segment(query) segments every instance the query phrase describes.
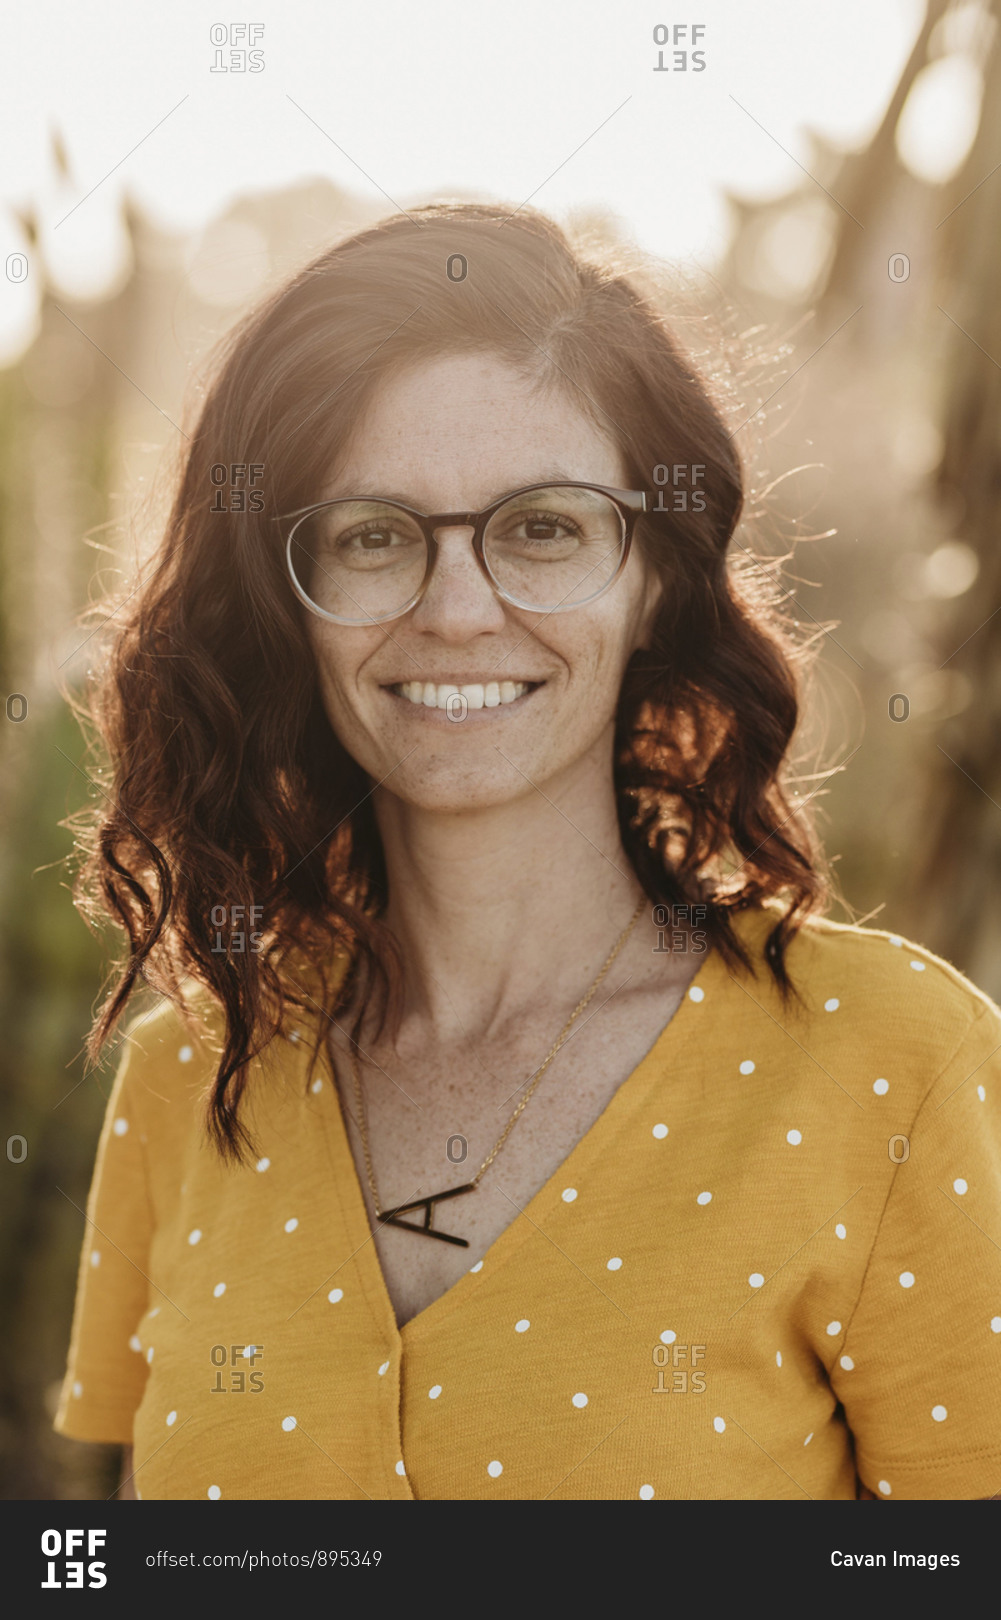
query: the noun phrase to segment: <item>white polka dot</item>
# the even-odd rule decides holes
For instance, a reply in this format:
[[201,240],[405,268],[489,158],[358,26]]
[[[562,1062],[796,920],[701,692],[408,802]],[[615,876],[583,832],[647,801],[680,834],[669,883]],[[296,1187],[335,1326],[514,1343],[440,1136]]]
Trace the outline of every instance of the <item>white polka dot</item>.
[[611,1271],[616,1271],[621,1269],[623,1263],[621,1257],[611,1257],[607,1263],[607,1269]]
[[120,1117],[114,1121],[113,1130],[114,1134],[120,1137],[125,1135],[130,1127],[127,1120]]
[[317,1078],[311,1085],[311,1090],[313,1094],[319,1094],[323,1088],[323,1082],[321,1078]]
[[256,1345],[251,1344],[244,1347],[243,1348],[241,1353],[244,1359],[253,1359],[257,1353],[257,1349]]
[[651,1499],[655,1496],[654,1486],[645,1484],[640,1487],[638,1495],[640,1499],[647,1500]]
[[219,1500],[221,1496],[221,1488],[217,1485],[213,1485],[208,1488],[207,1495],[210,1500]]
[[754,1288],[758,1288],[762,1286],[765,1280],[763,1274],[754,1271],[748,1278],[749,1285]]
[[997,1334],[1001,1334],[1001,1316],[996,1316],[992,1318],[990,1323],[991,1331]]
[[931,1415],[936,1422],[942,1422],[948,1417],[947,1409],[941,1405],[937,1405],[932,1408]]
[[826,1331],[829,1336],[837,1336],[841,1331],[841,1325],[840,1321],[834,1320],[827,1324]]
[[566,1203],[572,1203],[578,1196],[576,1188],[565,1188],[562,1193],[562,1200]]
[[741,1061],[739,1065],[739,1072],[743,1075],[749,1075],[755,1071],[755,1063],[750,1059]]
[[288,1037],[290,1042],[296,1043],[301,1039],[299,1030],[291,1030]]
[[149,1310],[148,1314],[151,1319],[156,1317],[160,1312],[161,1307],[157,1306]]
[[725,1431],[726,1427],[725,1420],[720,1416],[718,1416],[713,1418],[713,1426],[715,1431],[721,1434]]
[[179,1049],[178,1056],[180,1062],[185,1063],[191,1061],[193,1054],[193,1048],[189,1045],[184,1045]]
[[378,1368],[378,1376],[384,1376],[388,1370],[391,1363],[387,1360]]
[[528,1330],[531,1324],[529,1319],[524,1318],[515,1323],[515,1331],[519,1333],[523,1333]]
[[579,1409],[587,1406],[588,1402],[588,1397],[585,1393],[579,1392],[572,1397],[572,1403],[574,1407]]
[[135,1352],[141,1352],[142,1348],[141,1342],[137,1334],[133,1334],[129,1340],[129,1348]]
[[[694,985],[689,988],[688,994],[691,1001],[698,1003],[704,1000],[705,992],[699,985]],[[651,1488],[651,1495],[653,1494]]]
[[842,1240],[846,1238],[847,1234],[846,1228],[842,1223],[838,1223],[835,1228],[835,1234],[837,1238]]
[[903,940],[901,936],[895,934],[888,936],[889,943],[896,947],[901,947],[903,943]]
[[284,1229],[286,1233],[293,1233],[297,1228],[299,1223],[297,1218],[291,1217],[284,1224]]
[[503,1466],[501,1462],[495,1460],[488,1464],[487,1471],[492,1478],[498,1478],[503,1471]]
[[404,1463],[402,1459],[401,1459],[396,1462],[395,1469],[398,1476],[405,1477],[405,1472],[406,1472]]
[[840,1358],[840,1366],[847,1371],[854,1370],[855,1362],[850,1356],[845,1355]]
[[839,998],[830,998],[825,1001],[824,1005],[825,1011],[832,1012],[839,1009],[840,1003]]
[[919,972],[925,970],[926,964],[917,960],[911,960],[910,964],[909,964],[912,969]]
[[886,1094],[889,1089],[889,1082],[884,1078],[877,1078],[874,1082],[872,1088],[875,1094],[881,1096]]
[[813,1430],[807,1436],[804,1441],[804,1447],[810,1443],[813,1437]]
[[295,1429],[297,1425],[297,1421],[295,1417],[290,1415],[285,1417],[282,1421],[282,1429],[286,1432],[290,1432]]
[[83,1391],[83,1387],[81,1382],[75,1381],[72,1386],[72,1393],[73,1397],[79,1399],[82,1395]]
[[802,1133],[797,1129],[793,1129],[786,1133],[786,1141],[791,1145],[799,1145],[802,1140]]
[[220,1298],[226,1291],[226,1282],[221,1282],[216,1284],[213,1290],[213,1294],[215,1298]]
[[166,1425],[169,1427],[173,1426],[177,1418],[177,1410],[173,1410],[167,1414],[166,1421]]
[[151,1363],[154,1357],[154,1346],[149,1346],[146,1352],[147,1364]]
[[202,1236],[202,1230],[195,1228],[188,1234],[188,1244],[194,1246],[199,1242]]
[[986,1092],[984,1087],[982,1084],[978,1084],[977,1089],[978,1099],[985,1102],[986,1096]]
[[892,1494],[892,1489],[889,1483],[884,1480],[878,1481],[878,1489],[882,1494],[887,1495]]
[[776,1363],[777,1367],[781,1368],[783,1363],[782,1362],[782,1355],[780,1351],[776,1351]]
[[470,1268],[470,1273],[477,1273],[483,1268],[483,1260],[480,1260]]
[[909,1271],[905,1271],[899,1275],[899,1282],[902,1287],[909,1288],[913,1286],[915,1281],[914,1274]]
[[665,1344],[669,1345],[675,1342],[677,1337],[676,1332],[672,1330],[666,1330],[660,1334],[660,1341]]
[[100,1251],[92,1250],[90,1254],[90,1265],[95,1268],[100,1265],[101,1257]]
[[652,1129],[652,1133],[656,1139],[661,1140],[665,1138],[669,1133],[669,1129],[667,1125],[663,1123],[658,1123]]
[[704,1206],[711,1202],[712,1198],[712,1193],[708,1191],[702,1191],[697,1197],[697,1204]]
[[442,1387],[440,1384],[436,1384],[429,1389],[428,1394],[430,1399],[433,1400],[437,1399],[440,1395],[442,1391]]
[[262,1173],[268,1170],[271,1163],[270,1158],[265,1156],[261,1158],[257,1161],[256,1168],[257,1171]]
[[327,1298],[330,1303],[335,1304],[339,1302],[343,1297],[343,1290],[339,1288],[335,1288],[329,1292]]
[[964,1178],[959,1178],[953,1181],[953,1189],[955,1193],[961,1196],[965,1194],[968,1190],[968,1183]]

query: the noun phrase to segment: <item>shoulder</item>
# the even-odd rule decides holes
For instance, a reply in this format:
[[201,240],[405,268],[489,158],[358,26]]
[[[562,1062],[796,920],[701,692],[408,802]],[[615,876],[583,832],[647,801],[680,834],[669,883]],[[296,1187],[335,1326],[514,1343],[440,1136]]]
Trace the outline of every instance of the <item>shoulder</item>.
[[1001,1040],[1001,1012],[991,999],[950,963],[899,934],[814,918],[802,925],[787,949],[786,964],[794,994],[783,1002],[765,960],[765,943],[782,914],[776,907],[752,907],[735,918],[735,928],[750,957],[753,974],[740,981],[783,1027],[819,1056],[822,1051],[842,1064],[875,1065],[875,1075],[884,1076],[890,1062],[918,1099],[953,1061],[970,1049],[992,1050]]

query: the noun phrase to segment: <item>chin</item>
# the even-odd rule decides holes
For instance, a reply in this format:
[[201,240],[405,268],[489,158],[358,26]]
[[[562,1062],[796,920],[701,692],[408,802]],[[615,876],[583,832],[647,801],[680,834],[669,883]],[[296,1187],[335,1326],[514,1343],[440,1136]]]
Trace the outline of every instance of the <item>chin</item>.
[[[506,763],[494,756],[479,763],[471,760],[460,765],[453,760],[423,759],[421,773],[401,781],[402,771],[395,773],[387,788],[403,803],[416,809],[442,814],[460,814],[486,810],[514,802],[528,793],[534,794],[533,785]],[[531,770],[532,779],[539,781],[539,773]]]

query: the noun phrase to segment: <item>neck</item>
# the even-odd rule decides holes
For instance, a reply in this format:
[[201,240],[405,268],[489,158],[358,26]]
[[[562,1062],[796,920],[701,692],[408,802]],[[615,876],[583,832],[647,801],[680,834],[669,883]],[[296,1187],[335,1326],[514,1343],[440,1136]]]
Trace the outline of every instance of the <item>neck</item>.
[[405,965],[403,1020],[420,1023],[439,1039],[486,1037],[539,999],[578,998],[589,973],[597,970],[642,894],[621,843],[608,749],[603,760],[586,756],[566,773],[503,804],[455,812],[425,811],[382,791],[376,796],[376,812],[385,851],[389,884],[387,921],[401,947]]

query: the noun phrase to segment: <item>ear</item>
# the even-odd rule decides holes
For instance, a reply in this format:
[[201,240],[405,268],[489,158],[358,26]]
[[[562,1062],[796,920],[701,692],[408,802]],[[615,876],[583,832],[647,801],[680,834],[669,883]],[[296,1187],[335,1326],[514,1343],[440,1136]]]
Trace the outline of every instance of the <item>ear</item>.
[[664,593],[664,586],[659,574],[646,563],[643,595],[641,599],[638,625],[633,650],[650,650],[649,644],[653,629],[663,601]]

